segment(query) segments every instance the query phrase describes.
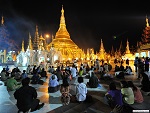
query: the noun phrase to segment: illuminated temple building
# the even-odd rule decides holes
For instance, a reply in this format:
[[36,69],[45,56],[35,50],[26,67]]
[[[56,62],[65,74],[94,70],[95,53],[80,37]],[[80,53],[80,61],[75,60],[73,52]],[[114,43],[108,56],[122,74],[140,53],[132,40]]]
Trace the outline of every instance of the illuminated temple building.
[[[42,35],[39,35],[38,27],[36,24],[34,37],[33,41],[29,32],[29,34],[27,47],[25,50],[24,39],[22,42],[22,48],[18,55],[16,59],[18,66],[37,65],[38,65],[41,63],[45,64],[48,63],[51,65],[55,65],[55,66],[61,63],[73,63],[74,61],[78,61],[81,63],[88,62],[92,62],[96,60],[97,59],[106,61],[108,63],[112,60],[119,57],[120,59],[121,55],[120,56],[119,51],[113,55],[106,53],[102,39],[100,41],[100,47],[99,52],[94,53],[94,49],[92,48],[88,48],[86,52],[82,49],[80,48],[71,40],[70,35],[66,27],[65,17],[64,15],[64,11],[63,6],[61,10],[60,22],[58,30],[55,35],[56,36],[52,36],[52,40],[48,45],[45,38],[44,39]],[[129,48],[129,44],[127,40],[126,55],[128,55],[124,57],[125,59],[130,57],[131,55]]]
[[138,49],[137,50],[137,54],[136,52],[135,56],[140,57],[150,57],[150,28],[147,16],[146,17],[146,26],[144,30],[143,31],[142,38],[142,42],[138,43],[137,44]]
[[52,40],[52,42],[48,45],[48,49],[51,50],[53,47],[55,50],[56,51],[60,51],[61,53],[61,57],[59,54],[55,55],[54,56],[54,61],[58,60],[61,61],[70,61],[74,59],[79,59],[83,60],[84,56],[84,52],[71,40],[70,35],[67,30],[65,20],[64,14],[64,10],[62,6],[60,21],[60,23],[58,31],[57,31],[55,36]]

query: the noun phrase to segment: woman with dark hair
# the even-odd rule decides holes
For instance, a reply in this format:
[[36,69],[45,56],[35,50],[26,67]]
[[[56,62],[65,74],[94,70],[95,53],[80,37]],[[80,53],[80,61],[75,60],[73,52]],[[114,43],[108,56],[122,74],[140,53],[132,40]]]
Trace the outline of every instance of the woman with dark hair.
[[134,104],[134,94],[132,88],[129,87],[127,81],[123,81],[125,80],[121,81],[121,88],[122,86],[121,91],[123,98],[124,105],[125,104]]
[[143,97],[141,92],[139,88],[134,85],[132,81],[128,81],[128,86],[132,88],[134,94],[134,98],[135,102],[140,103],[144,102],[143,101]]
[[110,107],[113,108],[117,105],[118,105],[122,106],[123,104],[121,90],[116,89],[116,85],[115,82],[111,82],[109,85],[109,89],[107,93],[106,92],[105,96]]
[[150,83],[148,75],[146,73],[142,73],[142,78],[141,85],[142,83],[141,91],[146,95],[150,93]]

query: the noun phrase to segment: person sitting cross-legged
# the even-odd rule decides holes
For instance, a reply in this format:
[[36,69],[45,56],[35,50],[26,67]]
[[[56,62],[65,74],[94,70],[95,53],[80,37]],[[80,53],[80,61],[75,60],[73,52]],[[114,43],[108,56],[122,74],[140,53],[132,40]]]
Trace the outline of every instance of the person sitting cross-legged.
[[109,89],[107,93],[106,93],[104,98],[105,98],[110,107],[113,108],[117,105],[118,105],[122,106],[123,104],[122,96],[121,91],[122,90],[117,89],[116,86],[115,82],[111,82],[109,85]]
[[87,92],[87,88],[85,83],[83,83],[83,77],[78,77],[78,83],[79,83],[76,87],[76,100],[80,103],[86,100]]
[[140,90],[137,86],[134,85],[132,81],[128,81],[128,86],[132,88],[134,95],[134,101],[138,103],[142,103],[144,101],[143,96]]
[[60,84],[59,84],[57,76],[54,74],[52,74],[49,79],[49,84],[48,91],[49,93],[53,93],[59,90],[60,88]]
[[97,88],[99,83],[99,81],[97,77],[94,73],[93,71],[91,74],[91,77],[89,78],[89,82],[87,82],[87,85],[91,88]]
[[28,78],[26,78],[22,80],[22,87],[19,88],[19,89],[15,91],[14,96],[17,101],[17,104],[16,104],[19,110],[18,113],[22,112],[25,113],[29,111],[35,111],[42,108],[44,105],[44,103],[40,104],[39,105],[40,101],[41,100],[37,99],[37,93],[35,88],[31,86],[29,86],[30,80],[30,78],[26,77]]
[[15,75],[13,74],[11,74],[11,76],[8,80],[7,78],[6,84],[8,92],[9,91],[13,91],[21,87],[20,83],[16,81],[18,80],[15,79]]

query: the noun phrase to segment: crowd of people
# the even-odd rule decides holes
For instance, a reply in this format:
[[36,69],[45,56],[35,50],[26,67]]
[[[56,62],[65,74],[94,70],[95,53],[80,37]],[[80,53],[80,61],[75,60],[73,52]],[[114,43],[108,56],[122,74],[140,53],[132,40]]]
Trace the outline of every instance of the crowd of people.
[[[116,76],[116,79],[118,75],[114,76],[109,73],[111,69],[110,64],[106,63],[104,63],[100,65],[97,60],[93,65],[89,66],[88,64],[81,64],[79,68],[79,70],[76,65],[73,64],[72,66],[66,65],[67,66],[59,65],[58,67],[54,68],[54,66],[50,66],[46,69],[43,67],[39,65],[39,66],[34,65],[32,69],[30,65],[29,65],[26,70],[20,71],[18,67],[16,67],[10,71],[8,66],[1,71],[1,80],[5,82],[5,84],[7,87],[8,91],[15,91],[14,94],[15,99],[17,99],[17,106],[19,110],[24,112],[29,111],[34,111],[39,109],[43,107],[44,103],[40,104],[40,100],[38,99],[37,98],[37,93],[35,88],[31,86],[28,85],[31,84],[36,84],[43,85],[44,83],[43,79],[41,78],[49,79],[48,88],[48,93],[54,93],[60,90],[61,96],[60,98],[63,105],[68,105],[73,97],[74,97],[76,102],[81,103],[86,102],[90,99],[91,101],[91,96],[88,95],[88,91],[87,88],[97,88],[102,80],[109,80],[114,82],[109,83],[109,88],[107,93],[105,95],[105,99],[110,107],[114,109],[119,107],[120,109],[120,106],[127,106],[131,105],[135,103],[141,103],[144,101],[143,96],[143,94],[148,95],[150,92],[150,83],[149,78],[145,71],[149,71],[145,65],[145,63],[141,64],[142,60],[136,58],[137,68],[137,75],[140,80],[141,85],[138,87],[134,85],[132,81],[126,81],[124,77],[121,79],[120,83],[121,89],[117,88],[116,84],[113,80]],[[133,71],[132,70],[129,64],[129,62],[125,69],[121,62],[120,66],[115,65],[115,72],[122,72],[127,75],[131,75]],[[70,94],[71,87],[69,86],[74,85],[75,85],[76,89],[75,95]],[[84,82],[84,78],[89,79],[89,80],[86,85]],[[78,84],[74,84],[77,80]],[[47,73],[50,73],[50,76],[47,75]],[[60,81],[62,81],[62,84],[60,84]],[[22,97],[26,97],[26,100],[25,98],[23,99]],[[30,91],[32,93],[27,93]],[[143,66],[142,68],[139,66]],[[33,75],[31,76],[28,75]]]

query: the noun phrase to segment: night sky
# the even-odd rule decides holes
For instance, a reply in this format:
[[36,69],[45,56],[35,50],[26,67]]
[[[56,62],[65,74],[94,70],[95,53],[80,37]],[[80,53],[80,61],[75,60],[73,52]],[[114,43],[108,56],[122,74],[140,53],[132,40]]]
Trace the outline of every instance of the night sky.
[[[104,47],[107,53],[113,47],[118,49],[122,40],[123,46],[126,46],[126,42],[128,38],[130,46],[135,46],[137,43],[137,41],[141,41],[141,36],[146,25],[145,20],[146,14],[150,20],[150,12],[149,3],[142,1],[136,1],[132,2],[115,0],[111,1],[104,1],[94,0],[90,1],[84,0],[0,0],[0,16],[4,16],[5,20],[5,24],[9,32],[9,38],[14,40],[21,48],[21,42],[24,38],[26,44],[28,40],[28,35],[30,31],[32,38],[34,37],[35,30],[35,26],[38,25],[39,30],[39,34],[45,36],[43,35],[47,33],[55,35],[59,27],[61,12],[62,4],[64,9],[65,13],[66,26],[68,31],[70,34],[72,40],[81,48],[85,49],[89,48],[93,48],[97,51],[99,51],[100,45],[100,40],[103,39]],[[115,35],[117,37],[114,39]]]

